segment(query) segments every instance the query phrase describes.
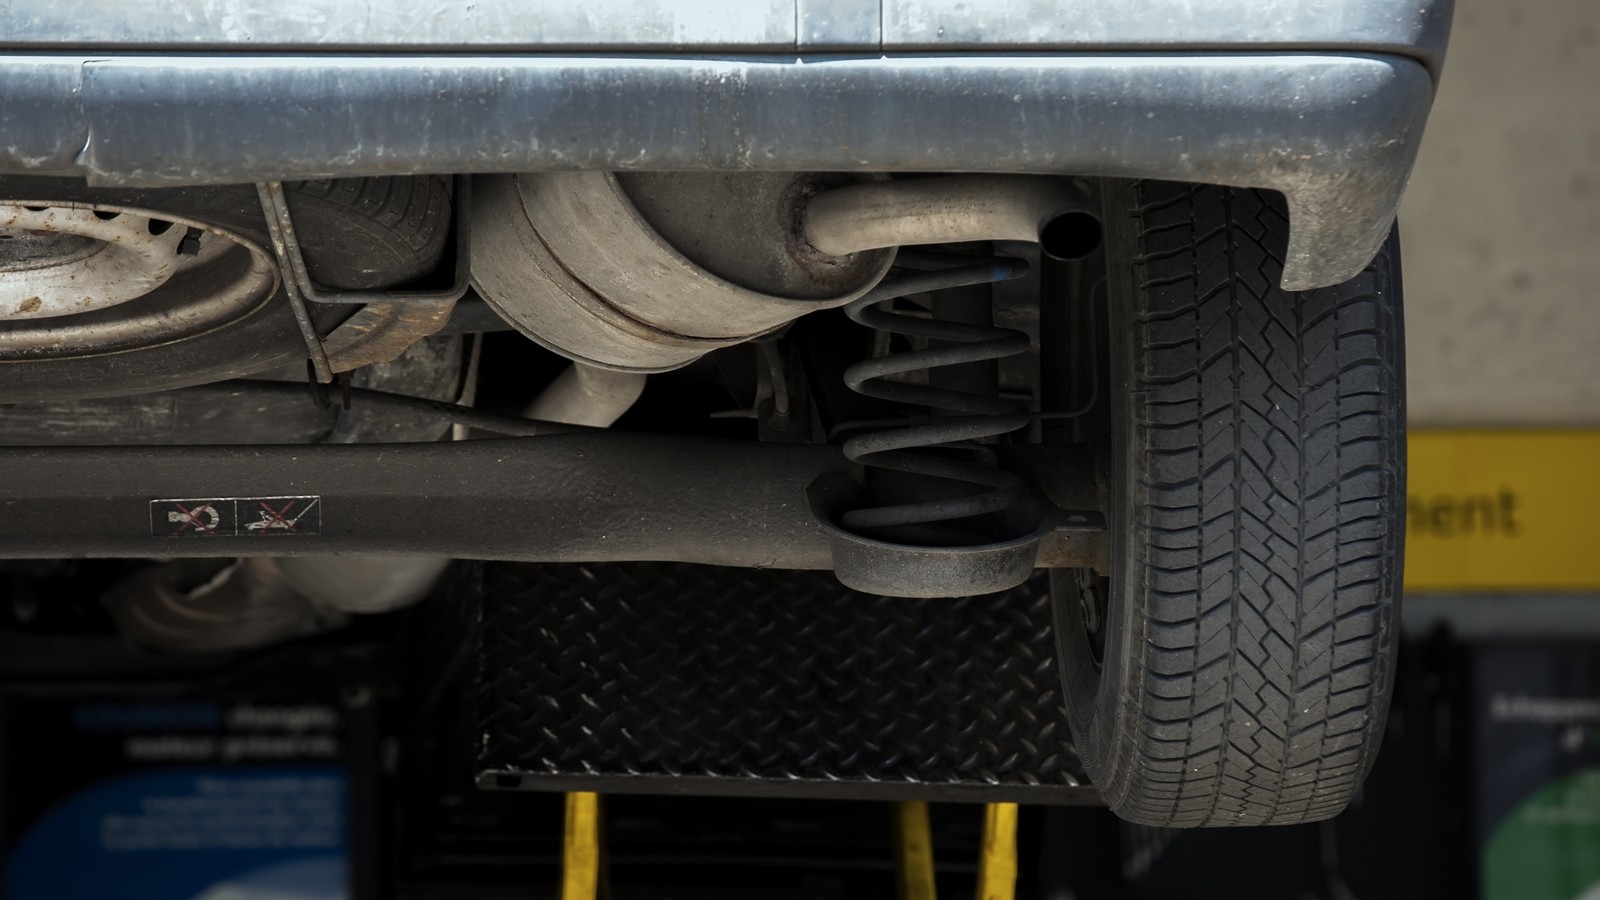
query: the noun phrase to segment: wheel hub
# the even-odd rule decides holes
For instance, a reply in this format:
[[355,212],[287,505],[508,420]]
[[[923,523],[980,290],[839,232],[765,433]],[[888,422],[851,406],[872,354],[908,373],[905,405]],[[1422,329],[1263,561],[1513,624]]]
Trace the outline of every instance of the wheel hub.
[[1109,583],[1092,569],[1074,569],[1078,609],[1082,628],[1088,643],[1092,662],[1097,672],[1102,665],[1104,657],[1106,621]]

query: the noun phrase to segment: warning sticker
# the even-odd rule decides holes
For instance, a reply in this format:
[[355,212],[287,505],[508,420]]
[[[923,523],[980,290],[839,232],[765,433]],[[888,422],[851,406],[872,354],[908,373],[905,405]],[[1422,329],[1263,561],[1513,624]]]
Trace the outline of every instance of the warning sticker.
[[320,533],[321,505],[319,496],[294,496],[288,497],[217,498],[207,499],[159,499],[150,501],[151,534],[157,537],[197,537],[314,534]]
[[320,497],[304,497],[252,498],[236,500],[240,534],[313,534],[320,532]]
[[236,517],[235,502],[231,500],[215,500],[196,499],[192,500],[159,500],[151,502],[151,523],[153,535],[170,537],[232,535],[236,532]]

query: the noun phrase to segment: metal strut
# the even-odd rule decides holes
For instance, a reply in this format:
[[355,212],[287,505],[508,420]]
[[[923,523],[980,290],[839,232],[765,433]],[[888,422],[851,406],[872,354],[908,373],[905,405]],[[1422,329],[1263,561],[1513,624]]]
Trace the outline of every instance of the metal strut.
[[306,305],[307,297],[302,286],[309,281],[281,182],[272,181],[257,184],[257,189],[273,251],[283,278],[283,287],[306,345],[310,362],[317,382],[325,384],[333,381],[333,371],[321,336]]

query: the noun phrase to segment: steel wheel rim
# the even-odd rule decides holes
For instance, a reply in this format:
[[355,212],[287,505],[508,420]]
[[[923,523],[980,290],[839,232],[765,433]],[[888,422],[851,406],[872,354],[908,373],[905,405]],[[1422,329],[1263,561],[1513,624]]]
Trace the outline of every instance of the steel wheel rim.
[[203,334],[249,315],[276,294],[279,276],[270,255],[254,241],[212,224],[166,213],[110,205],[14,199],[0,204],[0,238],[0,324],[0,359],[53,358],[84,356],[162,344]]

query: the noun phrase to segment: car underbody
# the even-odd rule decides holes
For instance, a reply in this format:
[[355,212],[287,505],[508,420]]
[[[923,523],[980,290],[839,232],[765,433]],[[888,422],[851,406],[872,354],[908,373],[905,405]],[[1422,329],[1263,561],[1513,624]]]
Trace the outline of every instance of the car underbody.
[[0,558],[13,561],[140,560],[103,598],[123,639],[161,654],[193,654],[272,645],[437,597],[461,560],[540,564],[680,563],[833,572],[847,589],[875,597],[980,598],[1047,582],[1067,713],[1087,772],[1119,815],[1154,824],[1247,824],[1321,819],[1342,809],[1368,765],[1387,700],[1403,509],[1403,362],[1394,220],[1443,60],[1449,3],[1356,2],[1332,11],[1258,0],[1201,11],[1161,0],[1025,4],[986,16],[954,2],[668,4],[646,17],[624,1],[545,5],[542,19],[495,0],[459,10],[377,2],[354,24],[330,1],[320,15],[218,3],[185,15],[58,9],[8,31],[0,74]]

